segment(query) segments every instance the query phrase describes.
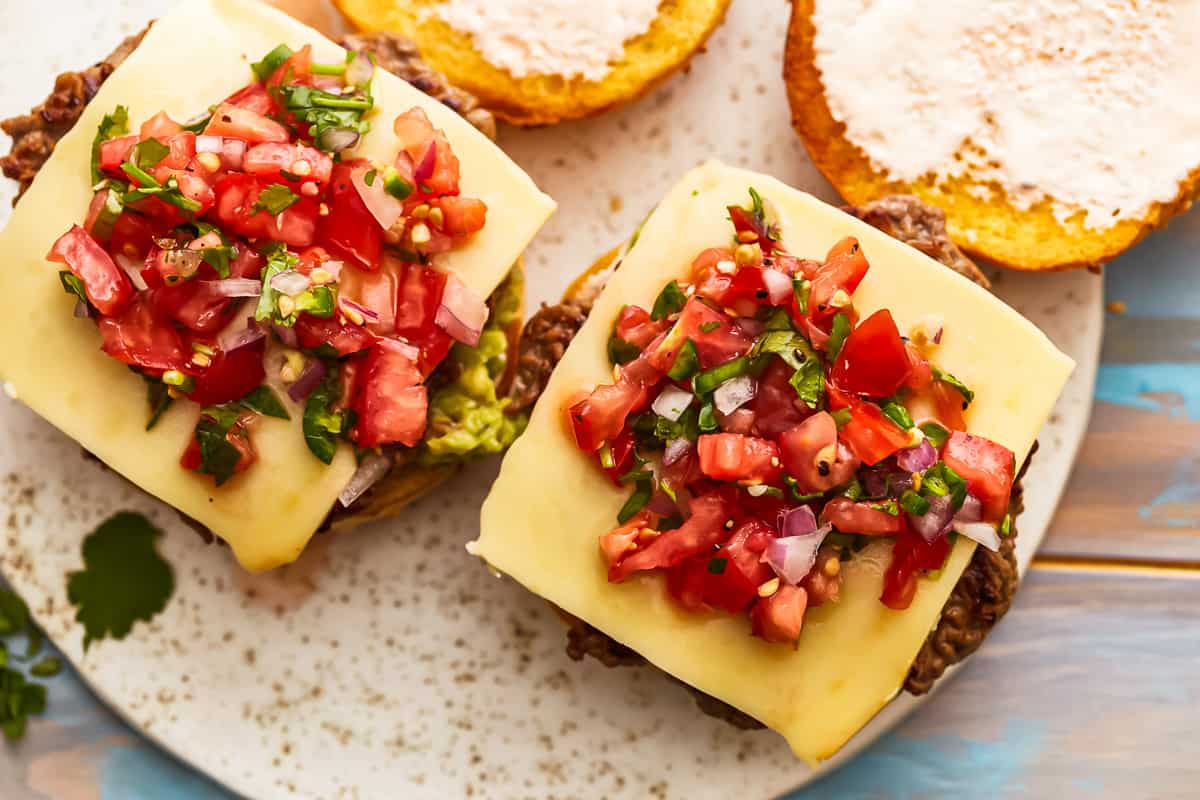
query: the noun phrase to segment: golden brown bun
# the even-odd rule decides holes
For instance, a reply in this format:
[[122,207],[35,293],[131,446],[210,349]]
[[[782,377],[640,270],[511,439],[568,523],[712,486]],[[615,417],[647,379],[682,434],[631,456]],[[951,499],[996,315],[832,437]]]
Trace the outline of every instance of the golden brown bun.
[[520,125],[542,125],[589,116],[642,96],[683,65],[699,50],[723,18],[730,0],[663,0],[658,17],[647,32],[627,42],[624,55],[601,82],[551,75],[517,78],[485,61],[475,49],[469,36],[457,31],[428,11],[441,0],[335,0],[336,5],[360,30],[384,30],[402,34],[415,41],[424,59],[435,69],[445,74],[451,83],[476,95],[485,107],[503,120]]
[[937,182],[928,177],[912,183],[891,181],[875,170],[864,152],[845,138],[845,126],[833,119],[824,94],[820,73],[815,63],[813,11],[814,0],[794,0],[785,53],[784,72],[795,128],[802,138],[815,165],[849,203],[860,204],[888,194],[914,194],[946,211],[950,236],[963,250],[1010,268],[1024,270],[1060,270],[1099,265],[1117,256],[1174,216],[1188,209],[1200,190],[1200,166],[1193,170],[1173,201],[1155,204],[1141,220],[1123,220],[1105,230],[1088,229],[1079,214],[1063,224],[1057,220],[1048,201],[1024,211],[986,191],[977,197],[978,190],[992,188],[989,184],[965,178]]

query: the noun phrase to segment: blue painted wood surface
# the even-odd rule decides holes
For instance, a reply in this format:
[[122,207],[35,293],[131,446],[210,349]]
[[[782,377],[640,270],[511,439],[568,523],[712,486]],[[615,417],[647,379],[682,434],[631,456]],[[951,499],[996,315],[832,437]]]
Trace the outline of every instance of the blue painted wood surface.
[[[1193,262],[1200,251],[1200,214],[1192,213],[1111,266],[1105,283],[1109,300],[1126,303],[1127,313],[1109,316],[1092,425],[1063,504],[1013,610],[987,645],[928,705],[846,767],[789,799],[930,797],[1193,798],[1200,794],[1200,746],[1194,710],[1200,706],[1200,413],[1200,287]],[[52,681],[48,716],[33,723],[26,740],[0,753],[0,796],[8,800],[223,800],[230,795],[154,748],[100,705],[68,671]]]

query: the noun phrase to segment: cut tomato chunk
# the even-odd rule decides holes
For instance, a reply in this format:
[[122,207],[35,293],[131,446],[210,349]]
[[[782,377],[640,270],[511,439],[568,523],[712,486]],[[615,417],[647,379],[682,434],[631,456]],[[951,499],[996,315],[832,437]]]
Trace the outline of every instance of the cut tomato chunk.
[[352,435],[360,448],[371,448],[389,444],[401,444],[408,447],[415,447],[424,437],[428,404],[427,391],[416,365],[420,353],[410,345],[395,339],[381,338],[369,349],[365,364],[360,374],[354,403],[357,419]]
[[852,295],[867,273],[869,265],[857,240],[851,236],[838,242],[830,251],[825,262],[817,270],[812,282],[809,299],[809,315],[815,318],[831,317],[839,310],[831,302],[835,294],[840,290]]
[[871,507],[869,503],[852,501],[844,497],[836,497],[829,501],[823,509],[820,518],[821,524],[831,524],[838,530],[845,533],[856,533],[868,535],[895,535],[904,529],[901,514],[893,515],[879,509]]
[[944,565],[951,549],[948,537],[942,536],[929,543],[917,533],[908,531],[898,537],[894,545],[890,563],[884,575],[884,584],[880,599],[885,606],[895,610],[906,610],[914,599],[918,586],[919,572],[941,569]]
[[775,643],[795,643],[799,639],[807,606],[807,591],[801,587],[783,584],[770,597],[758,599],[751,611],[752,633],[768,642]]
[[873,466],[911,443],[911,436],[884,415],[879,407],[872,403],[861,400],[831,385],[827,388],[831,410],[850,409],[851,418],[841,429],[840,438],[863,463]]
[[156,318],[148,298],[144,295],[139,295],[119,314],[111,316],[102,316],[97,323],[102,339],[102,350],[118,361],[141,369],[152,375],[158,375],[167,370],[182,370],[186,368],[189,356],[179,335],[171,325]]
[[397,116],[393,126],[402,149],[397,159],[397,166],[403,174],[412,174],[419,190],[414,195],[427,199],[431,196],[457,195],[459,191],[459,162],[442,131],[434,127],[423,109],[415,107]]
[[265,377],[263,358],[267,340],[261,339],[254,343],[228,352],[221,351],[214,356],[210,365],[195,376],[195,388],[187,397],[202,406],[218,405],[240,399],[259,386]]
[[662,532],[645,546],[634,551],[609,569],[609,581],[619,582],[638,571],[675,566],[690,557],[711,550],[728,536],[729,532],[725,527],[732,511],[731,504],[719,494],[714,492],[694,499],[691,504],[691,517],[679,528]]
[[968,481],[968,490],[983,502],[983,520],[990,522],[999,522],[1007,511],[1014,478],[1015,458],[1012,451],[986,438],[956,431],[951,434],[943,447],[942,458],[944,463]]
[[[326,154],[314,148],[301,144],[292,144],[272,142],[265,142],[249,147],[244,158],[244,171],[257,176],[288,180],[311,181],[321,184],[329,182],[333,166],[332,159]],[[285,171],[295,178],[282,175]]]
[[382,231],[353,185],[352,178],[358,163],[352,161],[336,165],[331,172],[331,184],[328,195],[329,214],[323,219],[319,235],[322,243],[366,270],[375,270],[379,267],[382,244]]
[[274,102],[264,85],[259,83],[255,83],[247,86],[235,93],[225,100],[226,104],[238,107],[269,118],[276,110]]
[[264,238],[285,243],[294,247],[306,247],[312,244],[316,233],[318,210],[317,202],[311,198],[304,197],[278,214],[273,215],[264,210],[256,209],[256,205],[263,190],[270,186],[272,181],[241,173],[230,173],[217,182],[215,214],[220,221],[241,235],[251,238]]
[[99,165],[101,170],[107,174],[117,177],[126,177],[120,168],[123,163],[128,160],[129,154],[133,147],[138,143],[139,139],[138,135],[128,135],[107,140],[101,143],[99,153]]
[[707,476],[716,480],[729,481],[739,480],[769,482],[776,479],[780,472],[779,447],[773,442],[765,439],[733,433],[705,434],[699,437],[698,444],[701,471]]
[[830,379],[842,390],[881,398],[892,396],[909,375],[911,367],[907,351],[890,312],[882,308],[863,321],[851,331],[838,354],[830,374]]
[[858,459],[844,455],[838,445],[838,433],[836,423],[828,412],[823,411],[809,417],[797,426],[783,433],[779,438],[781,457],[789,475],[796,480],[798,489],[803,493],[824,492],[848,482],[856,475],[860,463]]
[[89,301],[102,315],[112,315],[120,312],[133,298],[134,290],[129,278],[114,262],[100,244],[78,225],[73,225],[71,229],[56,240],[46,260],[66,265],[70,272],[82,282]]
[[303,348],[314,349],[327,345],[333,348],[341,357],[370,348],[376,338],[362,326],[340,321],[334,317],[320,318],[306,313],[300,315],[294,327],[299,343]]
[[204,131],[205,135],[229,137],[243,140],[249,143],[270,142],[288,143],[291,138],[287,128],[275,121],[250,109],[224,102],[218,105]]
[[459,196],[447,197],[435,199],[431,204],[443,211],[443,221],[440,230],[451,237],[460,238],[472,235],[482,229],[486,223],[487,205],[481,199]]

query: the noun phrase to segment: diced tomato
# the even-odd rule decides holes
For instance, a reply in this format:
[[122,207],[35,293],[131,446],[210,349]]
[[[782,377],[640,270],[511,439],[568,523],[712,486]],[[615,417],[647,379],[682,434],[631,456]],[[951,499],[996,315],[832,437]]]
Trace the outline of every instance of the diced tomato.
[[366,270],[378,269],[382,244],[382,233],[378,224],[362,200],[351,180],[357,163],[351,161],[336,165],[331,172],[331,185],[328,192],[328,203],[329,213],[323,220],[319,230],[320,241],[329,248],[349,259]]
[[842,390],[877,397],[891,397],[910,374],[910,364],[905,345],[888,309],[881,309],[863,321],[851,331],[840,350],[830,373],[830,379]]
[[138,294],[123,311],[116,315],[99,317],[98,326],[102,339],[102,350],[110,356],[125,364],[143,369],[152,374],[160,374],[167,370],[183,370],[187,365],[189,356],[179,335],[171,325],[156,319],[147,296]]
[[627,305],[622,309],[614,328],[614,333],[618,338],[643,350],[657,337],[665,331],[669,324],[666,320],[653,321],[646,310],[636,305]]
[[[755,597],[759,586],[775,576],[771,567],[761,561],[761,555],[775,535],[771,528],[759,520],[750,520],[741,526],[725,544],[709,555],[695,557],[704,561],[705,584],[703,598],[707,605],[735,613],[743,611]],[[723,563],[712,563],[712,559],[725,559]]]
[[[195,217],[202,215],[212,208],[215,202],[215,194],[213,189],[207,181],[194,173],[183,170],[171,169],[156,170],[156,178],[165,183],[170,176],[175,178],[181,194],[198,204],[199,208],[194,212]],[[157,197],[148,199],[157,201]]]
[[741,407],[727,415],[717,410],[716,417],[722,431],[735,434],[750,435],[755,434],[755,418],[754,413],[750,408]]
[[432,173],[417,180],[419,189],[413,196],[428,196],[457,195],[459,191],[459,162],[442,131],[434,127],[423,109],[415,107],[398,116],[394,123],[394,130],[400,142],[401,152],[397,159],[397,166],[403,172],[410,168],[406,163],[402,168],[401,163],[406,161],[412,165],[411,169],[419,170],[431,146],[435,148]]
[[182,126],[173,120],[164,112],[160,111],[141,125],[140,132],[140,140],[144,141],[151,138],[166,140],[170,137],[183,131]]
[[729,531],[724,527],[732,511],[730,503],[718,493],[712,493],[693,499],[691,506],[691,515],[680,528],[663,532],[644,546],[609,568],[609,581],[619,582],[635,572],[663,567],[675,566],[691,556],[710,551],[727,537]]
[[153,246],[154,228],[150,220],[138,214],[126,211],[120,215],[114,224],[110,244],[111,253],[137,260],[144,260]]
[[806,590],[800,587],[784,584],[770,597],[758,599],[750,613],[753,634],[771,643],[796,643],[799,638],[808,601]]
[[836,497],[827,502],[820,516],[821,524],[831,524],[838,530],[845,533],[858,533],[868,535],[894,535],[900,533],[904,528],[901,515],[893,515],[875,508],[864,502],[856,502],[844,497]]
[[125,174],[120,169],[121,165],[128,159],[130,152],[140,139],[137,135],[128,135],[107,140],[101,143],[99,154],[99,165],[101,170],[107,174],[124,178]]
[[56,240],[46,258],[50,261],[66,265],[70,272],[82,282],[89,301],[103,316],[119,313],[129,303],[134,294],[134,289],[127,275],[114,262],[100,244],[78,225],[73,225],[71,229]]
[[598,450],[601,445],[617,436],[623,429],[628,415],[644,400],[645,388],[634,381],[627,379],[624,375],[614,384],[604,384],[599,386],[586,397],[568,408],[569,417],[577,444],[581,449],[589,453]]
[[725,481],[745,480],[752,481],[770,481],[776,478],[780,471],[779,449],[775,443],[766,439],[732,433],[700,435],[697,445],[702,472],[712,479]]
[[105,209],[111,190],[103,189],[94,194],[86,215],[83,227],[96,241],[106,244],[111,240],[112,225],[97,224],[100,219],[101,214]]
[[951,434],[943,447],[942,458],[944,463],[968,481],[968,490],[983,502],[983,520],[990,522],[999,522],[1007,511],[1014,477],[1015,457],[1012,451],[986,438],[956,431]]
[[326,154],[314,148],[301,144],[289,144],[273,142],[266,142],[249,147],[244,158],[244,171],[250,174],[277,179],[283,179],[282,172],[287,172],[297,176],[303,181],[312,181],[323,185],[329,181],[333,167],[332,159]]
[[263,361],[266,339],[254,343],[229,352],[221,351],[213,357],[211,365],[195,376],[195,389],[187,397],[202,406],[218,405],[240,399],[261,384],[266,375]]
[[339,281],[339,291],[341,295],[373,311],[378,317],[378,321],[367,321],[366,328],[377,335],[390,335],[395,331],[396,305],[398,294],[399,277],[403,269],[403,263],[397,259],[387,258],[377,271],[366,271],[350,264],[343,269]]
[[607,565],[612,566],[622,559],[627,553],[632,550],[642,529],[653,526],[649,512],[643,511],[636,515],[623,525],[599,537],[599,546]]
[[731,206],[726,207],[735,230],[739,234],[746,232],[755,234],[763,252],[770,254],[776,245],[769,235],[769,231],[755,219],[754,214],[741,206]]
[[759,379],[757,392],[748,407],[753,414],[755,428],[760,435],[772,438],[798,425],[812,412],[803,406],[794,389],[789,382],[794,370],[779,358],[773,358]]
[[300,345],[304,348],[314,349],[326,344],[334,348],[341,357],[367,349],[374,343],[375,337],[364,327],[340,321],[335,317],[321,318],[305,313],[300,315],[294,327]]
[[824,264],[819,268],[813,278],[809,299],[809,314],[814,317],[832,317],[838,310],[830,302],[838,290],[843,290],[848,294],[853,294],[869,269],[869,265],[857,240],[852,237],[848,237],[835,244],[830,251]]
[[487,206],[481,199],[458,196],[448,196],[435,199],[430,205],[441,209],[443,213],[442,231],[452,237],[459,238],[468,236],[477,232],[483,228],[486,222]]
[[932,378],[932,373],[930,363],[913,344],[907,342],[905,346],[909,364],[909,370],[903,385],[915,391],[920,391],[929,385]]
[[221,136],[241,139],[249,143],[268,142],[289,142],[291,138],[286,127],[260,113],[225,102],[217,106],[204,132],[207,135]]
[[418,263],[403,263],[399,273],[399,281],[395,315],[395,328],[397,333],[406,337],[413,336],[418,337],[434,328],[436,315],[446,284],[446,274]]
[[919,570],[937,570],[943,567],[951,549],[948,537],[940,537],[929,543],[917,533],[905,532],[896,539],[889,564],[884,576],[884,584],[880,599],[885,606],[895,610],[904,610],[910,606],[917,590],[918,574]]
[[[692,612],[705,612],[711,610],[705,599],[705,593],[710,555],[696,555],[675,566],[665,569],[666,584],[668,592],[682,608]],[[611,545],[615,548],[616,542]]]
[[827,547],[819,551],[813,568],[800,584],[808,593],[808,607],[817,607],[828,602],[837,602],[840,592],[842,577],[839,563],[834,574],[830,574],[829,563],[840,561],[840,554],[837,548]]
[[602,469],[616,486],[624,486],[619,479],[630,471],[633,464],[636,447],[636,442],[631,431],[626,429],[613,439],[610,445],[610,449],[613,466],[605,468],[601,463]]
[[731,308],[740,316],[753,316],[761,306],[768,305],[770,295],[763,278],[764,271],[759,267],[742,266],[732,277],[729,287],[718,301],[723,306]]
[[797,482],[797,487],[802,493],[823,492],[849,482],[857,472],[859,465],[858,458],[844,458],[838,446],[838,433],[835,421],[829,413],[822,411],[809,417],[797,426],[780,435],[779,440],[782,461],[788,472]]
[[966,427],[963,411],[964,398],[957,389],[941,381],[933,381],[929,387],[933,398],[935,412],[939,422],[948,429],[954,431],[965,431]]
[[692,282],[696,289],[696,296],[706,297],[719,304],[733,282],[731,274],[723,272],[717,267],[720,263],[734,264],[732,251],[725,248],[710,248],[700,253],[692,263]]
[[263,190],[271,185],[271,181],[240,173],[229,173],[217,183],[215,214],[219,220],[239,234],[252,238],[265,238],[295,247],[306,247],[312,244],[316,232],[318,212],[317,203],[311,198],[304,197],[277,215],[272,215],[264,210],[254,211],[254,206]]
[[230,277],[260,279],[266,260],[246,243],[236,243],[238,255],[230,264]]
[[834,411],[849,407],[852,417],[841,429],[840,438],[863,463],[872,466],[910,444],[911,436],[885,416],[876,404],[863,401],[852,395],[844,393],[832,385],[827,387],[830,407]]
[[416,365],[419,354],[412,346],[395,339],[381,338],[369,350],[365,364],[360,374],[354,406],[358,419],[352,435],[360,448],[369,448],[398,443],[408,447],[415,447],[424,437],[428,404],[427,391]]
[[[237,306],[234,300],[219,293],[213,280],[191,280],[178,282],[170,285],[163,285],[161,277],[157,277],[152,284],[158,287],[151,294],[153,304],[160,313],[170,317],[194,332],[208,334],[217,332],[229,322],[231,314]],[[153,282],[147,279],[148,286]],[[146,278],[151,277],[144,271]]]
[[687,302],[677,322],[660,346],[649,351],[652,364],[663,371],[668,370],[686,340],[691,339],[696,349],[701,368],[706,369],[721,364],[746,353],[753,344],[753,339],[734,326],[728,317],[697,298],[692,298]]
[[308,85],[311,77],[312,51],[311,45],[306,45],[286,59],[267,79],[266,85],[268,89],[284,85]]
[[196,134],[190,131],[181,131],[164,139],[169,148],[169,153],[153,167],[156,171],[164,168],[176,170],[181,170],[187,167],[196,154]]
[[255,83],[247,86],[232,95],[223,102],[227,104],[248,110],[260,115],[268,117],[275,113],[275,104],[264,85],[259,83]]

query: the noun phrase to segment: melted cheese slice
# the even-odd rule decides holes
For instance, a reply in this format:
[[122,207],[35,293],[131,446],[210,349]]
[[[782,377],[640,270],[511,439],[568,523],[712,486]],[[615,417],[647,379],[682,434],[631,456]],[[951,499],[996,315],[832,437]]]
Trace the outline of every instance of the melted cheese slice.
[[845,566],[841,602],[810,611],[797,650],[752,638],[745,616],[690,614],[677,609],[659,576],[643,573],[620,584],[609,584],[597,545],[598,536],[612,529],[627,492],[616,489],[573,443],[564,411],[575,391],[612,380],[605,346],[615,319],[625,303],[649,307],[666,281],[687,278],[693,257],[707,247],[726,246],[731,239],[726,206],[748,204],[748,187],[754,186],[778,212],[785,244],[795,255],[820,259],[834,242],[851,234],[860,240],[872,268],[853,299],[863,317],[882,307],[889,308],[903,331],[925,314],[943,314],[946,334],[936,361],[977,391],[967,419],[971,430],[1010,447],[1021,464],[1074,365],[1036,327],[986,291],[911,248],[812,197],[765,176],[709,163],[690,172],[656,209],[556,369],[526,431],[510,451],[482,512],[481,536],[469,549],[500,571],[642,654],[661,669],[757,718],[786,737],[796,755],[811,763],[831,756],[897,693],[911,664],[973,552],[973,543],[961,536],[940,579],[923,580],[911,608],[900,613],[878,602],[891,545],[884,540],[867,548]]
[[[71,317],[72,300],[61,290],[57,266],[44,258],[56,238],[84,218],[92,193],[89,186],[90,147],[101,118],[121,103],[129,108],[131,129],[162,109],[179,121],[191,118],[254,79],[249,65],[282,42],[295,49],[312,43],[317,61],[342,61],[343,49],[279,11],[245,0],[190,0],[155,24],[140,46],[105,83],[74,129],[60,142],[0,236],[5,262],[0,274],[0,339],[17,345],[0,349],[0,375],[27,405],[137,485],[208,527],[231,545],[238,560],[250,570],[265,570],[294,560],[326,516],[356,466],[349,446],[343,446],[330,467],[319,462],[307,451],[300,428],[301,409],[291,406],[292,422],[262,419],[252,435],[261,460],[255,467],[220,487],[177,466],[195,423],[197,406],[178,402],[151,433],[143,431],[147,413],[145,382],[99,351],[100,340],[94,326]],[[461,163],[463,193],[482,198],[489,206],[487,225],[468,245],[446,256],[438,265],[455,271],[481,298],[490,295],[555,207],[501,150],[456,114],[394,76],[379,70],[372,84],[378,110],[358,152],[384,161],[393,158],[398,146],[390,124],[396,115],[418,104],[447,135]]]

